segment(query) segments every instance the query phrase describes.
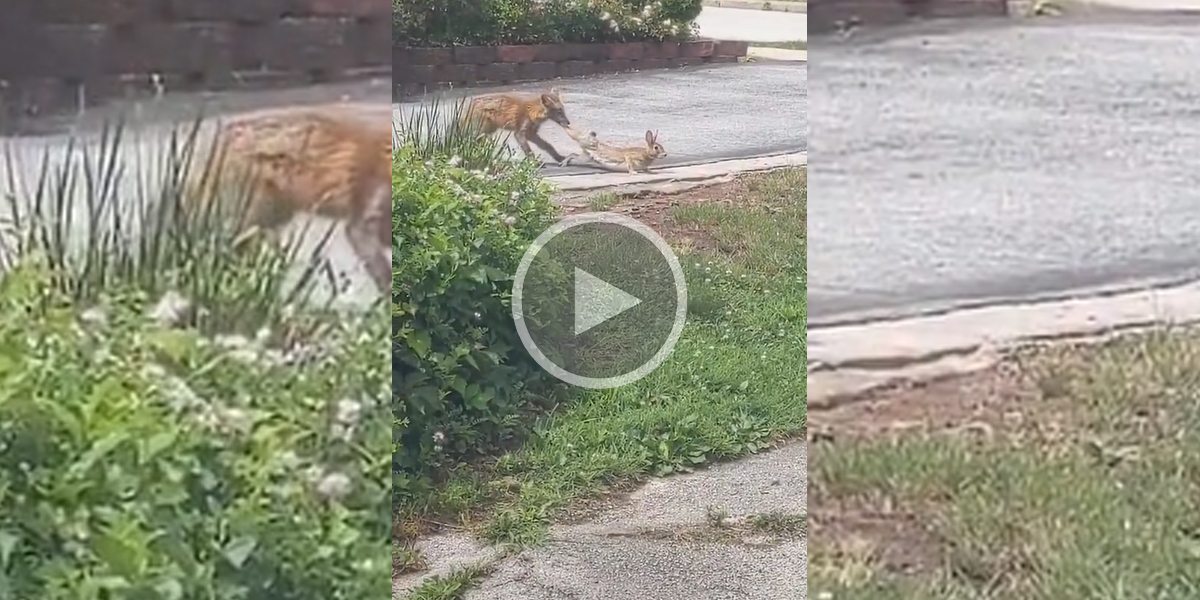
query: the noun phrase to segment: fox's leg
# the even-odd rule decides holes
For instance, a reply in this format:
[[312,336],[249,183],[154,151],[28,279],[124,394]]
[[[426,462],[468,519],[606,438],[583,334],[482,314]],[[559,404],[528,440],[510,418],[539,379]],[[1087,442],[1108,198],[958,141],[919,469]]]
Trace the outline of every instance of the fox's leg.
[[364,211],[346,221],[346,232],[353,251],[362,264],[378,290],[385,294],[390,293],[392,277],[392,246],[391,194],[390,181],[377,186],[368,199]]
[[539,136],[536,128],[527,132],[526,135],[528,141],[532,142],[552,157],[554,161],[561,163],[565,160],[564,156],[558,152],[556,148]]
[[[523,129],[517,129],[514,133],[514,137],[520,147],[527,157],[533,157],[534,155],[528,139],[528,133]],[[563,157],[559,157],[560,161]]]

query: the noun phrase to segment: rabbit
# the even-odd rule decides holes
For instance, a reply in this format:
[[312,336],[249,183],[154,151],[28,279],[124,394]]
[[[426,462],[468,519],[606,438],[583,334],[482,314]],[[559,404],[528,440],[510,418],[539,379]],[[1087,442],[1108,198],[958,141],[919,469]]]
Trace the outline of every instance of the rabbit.
[[[586,131],[573,127],[564,127],[569,136],[580,146],[582,153],[596,163],[609,168],[624,166],[630,174],[641,172],[650,173],[649,167],[654,161],[667,157],[667,152],[657,140],[657,133],[650,131],[645,132],[645,147],[617,147],[600,141],[594,131]],[[575,153],[566,157],[559,165],[566,166],[581,154]]]

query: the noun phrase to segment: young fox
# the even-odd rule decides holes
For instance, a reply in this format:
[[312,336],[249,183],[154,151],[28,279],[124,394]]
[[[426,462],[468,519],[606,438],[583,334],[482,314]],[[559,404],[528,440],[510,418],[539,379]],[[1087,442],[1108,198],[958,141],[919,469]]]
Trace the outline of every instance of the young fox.
[[[655,161],[668,156],[665,150],[657,140],[657,134],[648,130],[645,135],[646,146],[619,147],[600,142],[595,132],[568,126],[564,128],[569,136],[578,144],[583,154],[601,166],[610,169],[623,166],[631,175],[639,171],[648,173],[650,165]],[[566,166],[582,154],[573,153],[560,162],[560,166]]]
[[537,94],[501,93],[478,96],[472,99],[465,117],[481,130],[480,137],[494,134],[498,130],[511,131],[520,147],[527,156],[533,156],[530,141],[551,156],[555,162],[561,162],[565,159],[550,143],[539,136],[539,129],[549,119],[564,128],[571,127],[558,88],[552,88],[549,92]]
[[391,289],[391,173],[392,139],[391,120],[373,106],[340,104],[264,110],[235,117],[219,125],[213,146],[195,157],[205,163],[194,166],[185,185],[184,206],[194,209],[232,195],[246,202],[238,228],[246,233],[258,230],[274,236],[301,211],[342,221],[352,249],[381,293]]

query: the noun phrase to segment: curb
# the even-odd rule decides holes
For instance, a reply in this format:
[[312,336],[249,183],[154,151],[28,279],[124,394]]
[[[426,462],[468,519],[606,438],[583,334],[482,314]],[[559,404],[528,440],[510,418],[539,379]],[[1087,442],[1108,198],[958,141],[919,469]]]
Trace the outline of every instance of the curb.
[[590,174],[553,176],[546,179],[557,187],[561,197],[567,198],[584,196],[601,191],[622,194],[628,194],[646,191],[664,191],[663,188],[672,188],[676,191],[720,181],[734,174],[807,165],[807,151],[754,158],[724,160],[703,164],[661,168],[652,173],[638,173],[634,174],[605,172]]
[[759,60],[777,62],[802,62],[807,63],[807,50],[793,50],[778,48],[755,46],[751,45],[748,49],[747,54],[747,60]]
[[996,364],[1005,353],[1038,342],[1104,340],[1115,334],[1167,325],[1186,325],[1200,322],[1200,281],[1174,287],[1060,301],[969,309],[945,314],[889,321],[808,329],[808,400],[810,408],[827,409],[862,393],[904,382],[924,382],[976,372]]
[[794,13],[807,13],[807,2],[800,2],[788,0],[703,0],[702,5],[709,7],[727,8]]

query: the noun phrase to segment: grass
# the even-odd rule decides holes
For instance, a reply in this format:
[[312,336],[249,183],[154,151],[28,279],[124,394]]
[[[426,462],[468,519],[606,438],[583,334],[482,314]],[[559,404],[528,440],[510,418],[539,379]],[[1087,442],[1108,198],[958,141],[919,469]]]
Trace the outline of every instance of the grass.
[[[887,600],[904,598],[1018,600],[1156,598],[1200,598],[1200,384],[1200,335],[1193,331],[1163,331],[1121,338],[1103,345],[1043,349],[1022,354],[1009,365],[1010,377],[991,372],[975,382],[954,382],[897,400],[913,408],[939,394],[948,408],[938,413],[950,420],[955,406],[991,406],[986,414],[955,419],[976,434],[923,433],[851,436],[810,448],[811,508],[817,526],[810,541],[809,585],[817,597],[860,600]],[[997,381],[1011,381],[1010,392],[982,397],[978,390],[1001,389]],[[862,416],[844,415],[846,423]]]
[[[576,501],[626,487],[647,477],[689,471],[708,462],[742,456],[768,448],[778,440],[800,433],[806,426],[805,381],[798,368],[806,354],[806,172],[799,168],[745,177],[735,184],[737,201],[703,206],[686,201],[664,213],[667,240],[679,241],[678,232],[700,230],[712,244],[680,253],[689,286],[689,322],[677,347],[663,365],[642,380],[616,389],[582,392],[572,404],[540,421],[532,438],[483,469],[461,469],[423,505],[402,516],[400,528],[416,535],[423,517],[462,523],[487,541],[529,546],[543,541],[548,523],[562,510],[576,505]],[[618,201],[605,197],[593,203],[613,207]]]

